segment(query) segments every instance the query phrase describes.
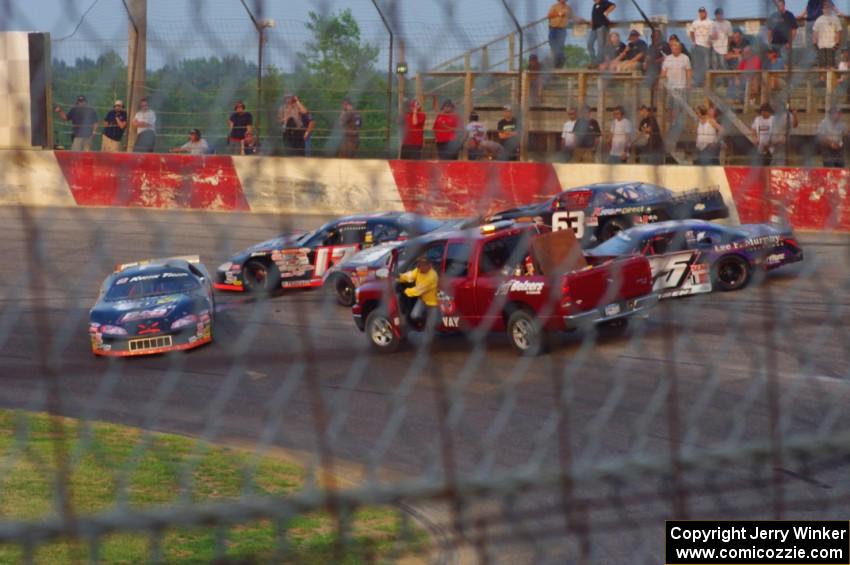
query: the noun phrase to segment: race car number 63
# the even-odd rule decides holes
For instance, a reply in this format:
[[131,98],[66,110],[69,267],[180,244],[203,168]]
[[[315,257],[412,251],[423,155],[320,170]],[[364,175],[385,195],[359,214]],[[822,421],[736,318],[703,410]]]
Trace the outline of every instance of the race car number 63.
[[582,211],[559,211],[552,214],[552,227],[553,231],[558,231],[572,228],[578,240],[584,237],[584,233],[585,213]]

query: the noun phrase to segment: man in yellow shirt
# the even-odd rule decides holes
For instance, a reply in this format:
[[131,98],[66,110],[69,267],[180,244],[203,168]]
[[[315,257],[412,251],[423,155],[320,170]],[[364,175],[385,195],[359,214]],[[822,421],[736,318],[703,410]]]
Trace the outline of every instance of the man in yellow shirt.
[[565,0],[558,0],[555,4],[550,7],[547,16],[549,24],[549,34],[548,39],[554,66],[556,68],[562,68],[565,63],[565,42],[568,24],[572,18],[572,10]]
[[420,321],[425,318],[426,308],[433,308],[432,312],[436,312],[436,308],[439,306],[438,295],[438,275],[427,258],[421,257],[417,263],[417,268],[400,275],[398,281],[405,283],[414,283],[413,287],[405,288],[404,294],[411,298],[418,298],[411,312],[411,320]]

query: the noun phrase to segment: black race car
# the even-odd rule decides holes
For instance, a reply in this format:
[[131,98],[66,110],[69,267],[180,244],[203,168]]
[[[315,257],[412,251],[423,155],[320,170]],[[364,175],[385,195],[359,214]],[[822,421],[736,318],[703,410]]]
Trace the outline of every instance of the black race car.
[[278,288],[316,287],[322,285],[324,275],[333,266],[345,260],[362,248],[390,241],[403,240],[430,232],[440,227],[443,222],[414,214],[401,212],[385,212],[372,214],[350,216],[331,221],[314,231],[284,234],[253,246],[237,254],[218,268],[214,287],[221,290],[257,292],[269,292]]
[[120,265],[102,284],[98,299],[90,313],[89,332],[93,354],[100,356],[134,356],[189,349],[211,342],[213,338],[214,302],[211,278],[197,257],[177,257],[150,260]]
[[719,190],[696,190],[680,193],[674,193],[668,189],[643,182],[626,182],[622,183],[600,183],[569,189],[541,203],[506,210],[490,216],[487,221],[528,217],[550,226],[555,230],[572,228],[583,247],[589,247],[605,241],[619,232],[635,225],[675,219],[698,219],[709,220],[729,217],[729,211]]

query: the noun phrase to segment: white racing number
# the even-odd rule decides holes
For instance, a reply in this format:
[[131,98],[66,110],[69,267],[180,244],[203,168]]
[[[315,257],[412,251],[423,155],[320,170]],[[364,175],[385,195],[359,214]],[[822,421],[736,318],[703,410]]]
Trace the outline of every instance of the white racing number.
[[316,250],[316,255],[314,277],[322,277],[330,266],[344,261],[358,250],[358,245],[348,245],[350,246],[326,247],[321,247]]
[[651,257],[649,259],[653,276],[653,291],[659,291],[671,288],[677,288],[682,285],[691,265],[693,261],[693,252],[688,251],[673,254]]
[[558,231],[568,229],[573,229],[577,239],[583,239],[585,228],[585,212],[580,211],[557,211],[552,214],[552,227],[553,231]]

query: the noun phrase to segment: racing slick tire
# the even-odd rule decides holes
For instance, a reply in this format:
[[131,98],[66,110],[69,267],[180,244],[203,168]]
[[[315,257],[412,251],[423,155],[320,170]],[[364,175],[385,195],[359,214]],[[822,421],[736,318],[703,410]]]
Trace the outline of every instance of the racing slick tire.
[[381,310],[374,310],[368,315],[365,326],[365,332],[369,340],[373,351],[384,353],[392,353],[398,350],[401,344],[401,339],[392,329],[392,323],[385,311]]
[[629,228],[629,226],[625,220],[613,218],[603,224],[599,230],[598,241],[601,243],[615,236],[620,232]]
[[268,262],[255,258],[245,262],[242,271],[243,284],[246,292],[257,294],[268,294],[279,287],[280,283],[280,275],[278,267],[272,262]]
[[339,305],[346,307],[352,307],[355,301],[355,288],[351,280],[346,275],[337,275],[328,280],[325,285],[327,293],[334,295]]
[[745,287],[749,281],[751,276],[751,271],[750,264],[743,258],[737,255],[729,255],[720,258],[713,266],[711,273],[713,285],[722,291],[731,291],[738,290]]
[[542,326],[533,314],[523,309],[518,309],[511,313],[508,319],[506,331],[509,340],[518,353],[524,356],[536,356],[542,354],[546,348],[546,337]]

